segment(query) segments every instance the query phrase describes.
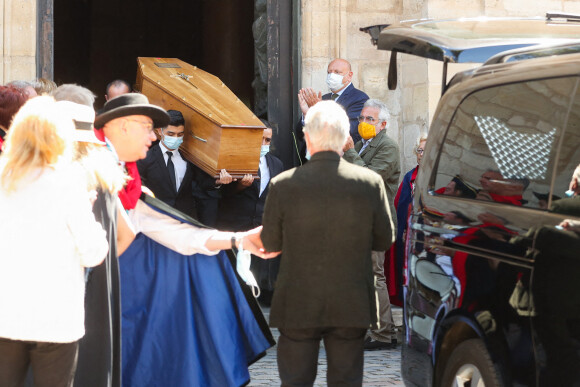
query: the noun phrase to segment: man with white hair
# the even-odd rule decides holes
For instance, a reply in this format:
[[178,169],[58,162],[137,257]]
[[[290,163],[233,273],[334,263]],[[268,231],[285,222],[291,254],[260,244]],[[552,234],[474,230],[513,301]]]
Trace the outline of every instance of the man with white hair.
[[278,344],[278,368],[283,387],[313,385],[316,375],[320,340],[324,340],[328,363],[327,379],[328,385],[362,386],[363,364],[363,345],[366,330],[376,323],[376,300],[373,282],[371,250],[387,250],[393,241],[394,229],[382,179],[376,173],[347,162],[340,157],[344,143],[349,135],[349,122],[346,113],[335,101],[323,101],[310,108],[305,118],[305,138],[308,150],[312,156],[309,163],[282,173],[271,180],[263,217],[262,240],[265,248],[274,251],[284,250],[284,257],[282,261],[271,306],[270,325],[279,328],[281,335]]
[[[398,187],[400,171],[400,159],[399,148],[396,142],[387,135],[385,130],[389,119],[388,109],[384,103],[375,99],[369,99],[364,105],[360,115],[358,131],[362,139],[355,144],[352,138],[348,138],[343,150],[345,160],[372,170],[378,173],[383,179],[391,213],[395,214],[394,201]],[[396,331],[393,319],[384,271],[385,251],[373,251],[372,255],[374,272],[376,279],[376,287],[379,298],[379,313],[380,325],[379,329],[371,330],[365,344],[365,349],[389,349],[397,346]]]

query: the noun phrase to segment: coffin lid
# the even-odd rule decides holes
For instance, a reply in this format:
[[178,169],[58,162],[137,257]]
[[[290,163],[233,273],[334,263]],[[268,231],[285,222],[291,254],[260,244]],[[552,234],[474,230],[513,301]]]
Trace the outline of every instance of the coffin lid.
[[254,114],[219,78],[181,60],[176,58],[164,58],[138,57],[138,70],[144,79],[156,84],[164,92],[180,100],[186,105],[222,128],[235,127],[264,128],[263,124]]

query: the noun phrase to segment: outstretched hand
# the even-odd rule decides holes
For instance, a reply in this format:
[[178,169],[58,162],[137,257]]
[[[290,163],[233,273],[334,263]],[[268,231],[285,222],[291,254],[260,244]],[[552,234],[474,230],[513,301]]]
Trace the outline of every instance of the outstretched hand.
[[253,254],[259,257],[264,259],[268,259],[273,258],[279,255],[282,251],[274,252],[266,252],[262,243],[260,236],[262,230],[262,226],[258,227],[243,233],[242,242],[244,249],[249,251]]

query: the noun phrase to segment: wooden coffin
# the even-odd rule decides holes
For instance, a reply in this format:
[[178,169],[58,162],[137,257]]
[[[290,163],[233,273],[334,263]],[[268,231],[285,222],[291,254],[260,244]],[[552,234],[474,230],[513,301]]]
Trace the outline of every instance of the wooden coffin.
[[185,129],[184,142],[181,149],[186,158],[211,175],[218,177],[221,169],[225,169],[234,177],[241,177],[245,174],[251,174],[258,178],[260,150],[264,126],[261,122],[220,79],[194,66],[175,58],[158,58],[138,57],[136,89],[147,96],[150,102],[166,109],[180,110],[185,117]]

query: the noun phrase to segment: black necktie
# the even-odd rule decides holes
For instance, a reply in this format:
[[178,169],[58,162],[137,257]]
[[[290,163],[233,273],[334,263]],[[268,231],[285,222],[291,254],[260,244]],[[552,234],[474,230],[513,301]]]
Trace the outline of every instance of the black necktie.
[[175,170],[174,165],[171,158],[172,158],[173,154],[171,151],[165,151],[168,156],[167,166],[169,175],[174,188],[177,190],[176,183]]
[[331,98],[334,102],[338,97],[339,95],[335,93],[334,92],[331,96]]

